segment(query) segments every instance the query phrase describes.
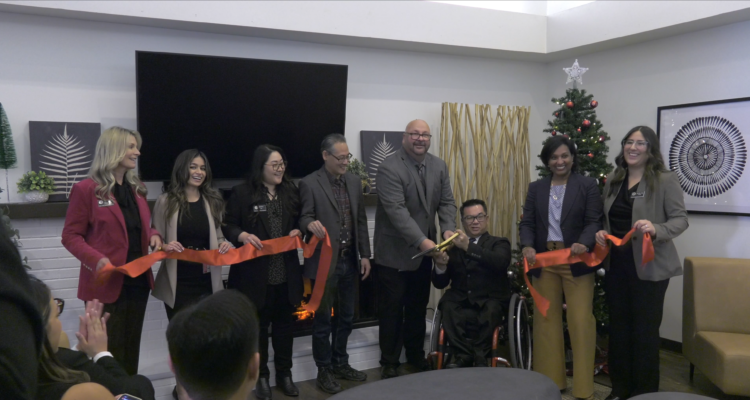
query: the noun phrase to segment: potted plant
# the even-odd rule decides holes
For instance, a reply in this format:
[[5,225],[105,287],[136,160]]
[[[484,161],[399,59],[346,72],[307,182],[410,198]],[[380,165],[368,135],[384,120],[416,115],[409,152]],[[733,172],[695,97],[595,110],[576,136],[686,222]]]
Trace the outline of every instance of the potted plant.
[[350,162],[347,167],[347,172],[349,172],[360,177],[362,184],[362,189],[364,193],[369,193],[371,188],[370,179],[368,173],[367,173],[365,164],[354,157]]
[[39,172],[31,171],[27,173],[17,182],[18,192],[24,194],[24,198],[27,202],[42,203],[47,201],[50,193],[54,192],[55,186],[55,182],[51,177],[47,176],[45,172]]

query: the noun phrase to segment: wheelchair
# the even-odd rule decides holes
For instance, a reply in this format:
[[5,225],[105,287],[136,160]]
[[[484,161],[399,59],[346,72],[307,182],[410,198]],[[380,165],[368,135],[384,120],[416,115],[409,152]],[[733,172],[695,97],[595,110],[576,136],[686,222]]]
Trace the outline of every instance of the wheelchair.
[[[525,297],[513,292],[509,302],[507,317],[504,316],[502,324],[494,329],[490,363],[493,368],[499,365],[522,369],[531,370],[532,362],[532,340],[531,327],[529,323],[529,311]],[[428,354],[428,361],[433,369],[443,369],[451,360],[451,350],[442,325],[442,314],[440,310],[435,310],[430,337],[430,350]],[[510,351],[510,361],[500,356],[498,345],[502,343],[507,343]]]

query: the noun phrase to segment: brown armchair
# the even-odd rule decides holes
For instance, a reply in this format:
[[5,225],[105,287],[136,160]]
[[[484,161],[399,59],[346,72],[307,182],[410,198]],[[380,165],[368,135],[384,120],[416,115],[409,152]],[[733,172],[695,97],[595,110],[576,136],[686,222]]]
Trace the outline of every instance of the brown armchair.
[[682,344],[683,354],[690,362],[690,381],[692,381],[695,366],[726,394],[750,396],[750,260],[739,259],[687,257],[684,264],[683,319]]

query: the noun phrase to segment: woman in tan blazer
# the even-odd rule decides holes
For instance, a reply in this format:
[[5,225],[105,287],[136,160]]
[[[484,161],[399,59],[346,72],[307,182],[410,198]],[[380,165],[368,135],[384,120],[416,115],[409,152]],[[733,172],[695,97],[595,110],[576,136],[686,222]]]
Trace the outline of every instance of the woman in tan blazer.
[[[212,175],[208,160],[204,154],[197,149],[185,150],[177,157],[173,170],[168,190],[157,199],[153,215],[153,223],[156,228],[165,234],[165,251],[183,251],[186,247],[197,250],[218,249],[223,254],[233,246],[223,238],[221,224],[224,212],[224,202],[220,193],[211,186]],[[180,309],[193,303],[203,297],[223,289],[221,266],[206,266],[196,263],[168,259],[163,261],[156,278],[152,295],[165,303],[168,319],[172,318]]]
[[[646,393],[659,391],[659,353],[660,341],[659,330],[662,318],[664,299],[670,277],[682,274],[681,262],[672,240],[688,228],[688,220],[683,198],[683,191],[676,176],[665,167],[660,150],[658,137],[650,127],[639,126],[630,130],[622,141],[622,149],[616,159],[616,169],[607,179],[604,191],[604,230],[597,232],[597,245],[607,245],[604,236],[609,233],[622,238],[632,227],[636,229],[631,241],[624,246],[612,248],[603,265],[608,270],[605,280],[605,288],[610,317],[609,354],[609,372],[612,382],[612,393],[606,400],[624,399]],[[646,232],[650,234],[654,245],[656,259],[641,267],[643,236]]]

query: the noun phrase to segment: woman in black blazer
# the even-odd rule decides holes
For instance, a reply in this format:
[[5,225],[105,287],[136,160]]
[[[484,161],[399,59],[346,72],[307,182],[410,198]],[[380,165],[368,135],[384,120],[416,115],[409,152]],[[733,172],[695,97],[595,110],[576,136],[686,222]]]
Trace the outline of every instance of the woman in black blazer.
[[[596,180],[575,173],[577,165],[575,145],[566,137],[556,136],[549,139],[543,148],[540,157],[552,175],[530,184],[520,225],[520,237],[524,256],[530,264],[534,264],[536,254],[544,251],[570,248],[574,256],[594,249],[596,232],[601,229],[602,203]],[[564,294],[567,307],[567,320],[574,360],[573,395],[577,398],[593,398],[593,379],[596,333],[595,319],[593,315],[594,269],[581,264],[559,265],[530,271],[535,289],[551,303],[546,318],[539,312],[534,312],[533,348],[534,370],[551,378],[561,390],[566,388],[565,354],[562,319]]]
[[[228,286],[245,294],[256,306],[259,312],[260,326],[259,344],[261,367],[255,393],[258,399],[271,399],[269,382],[270,372],[268,366],[268,327],[273,324],[272,335],[277,384],[287,396],[298,396],[298,391],[291,378],[294,313],[303,296],[302,268],[296,250],[277,255],[267,256],[232,265],[229,273]],[[226,224],[223,228],[224,236],[238,247],[248,243],[260,249],[262,241],[286,236],[301,236],[298,224],[300,201],[298,189],[285,173],[287,162],[282,149],[271,145],[261,145],[255,151],[247,182],[234,187],[227,204]]]

